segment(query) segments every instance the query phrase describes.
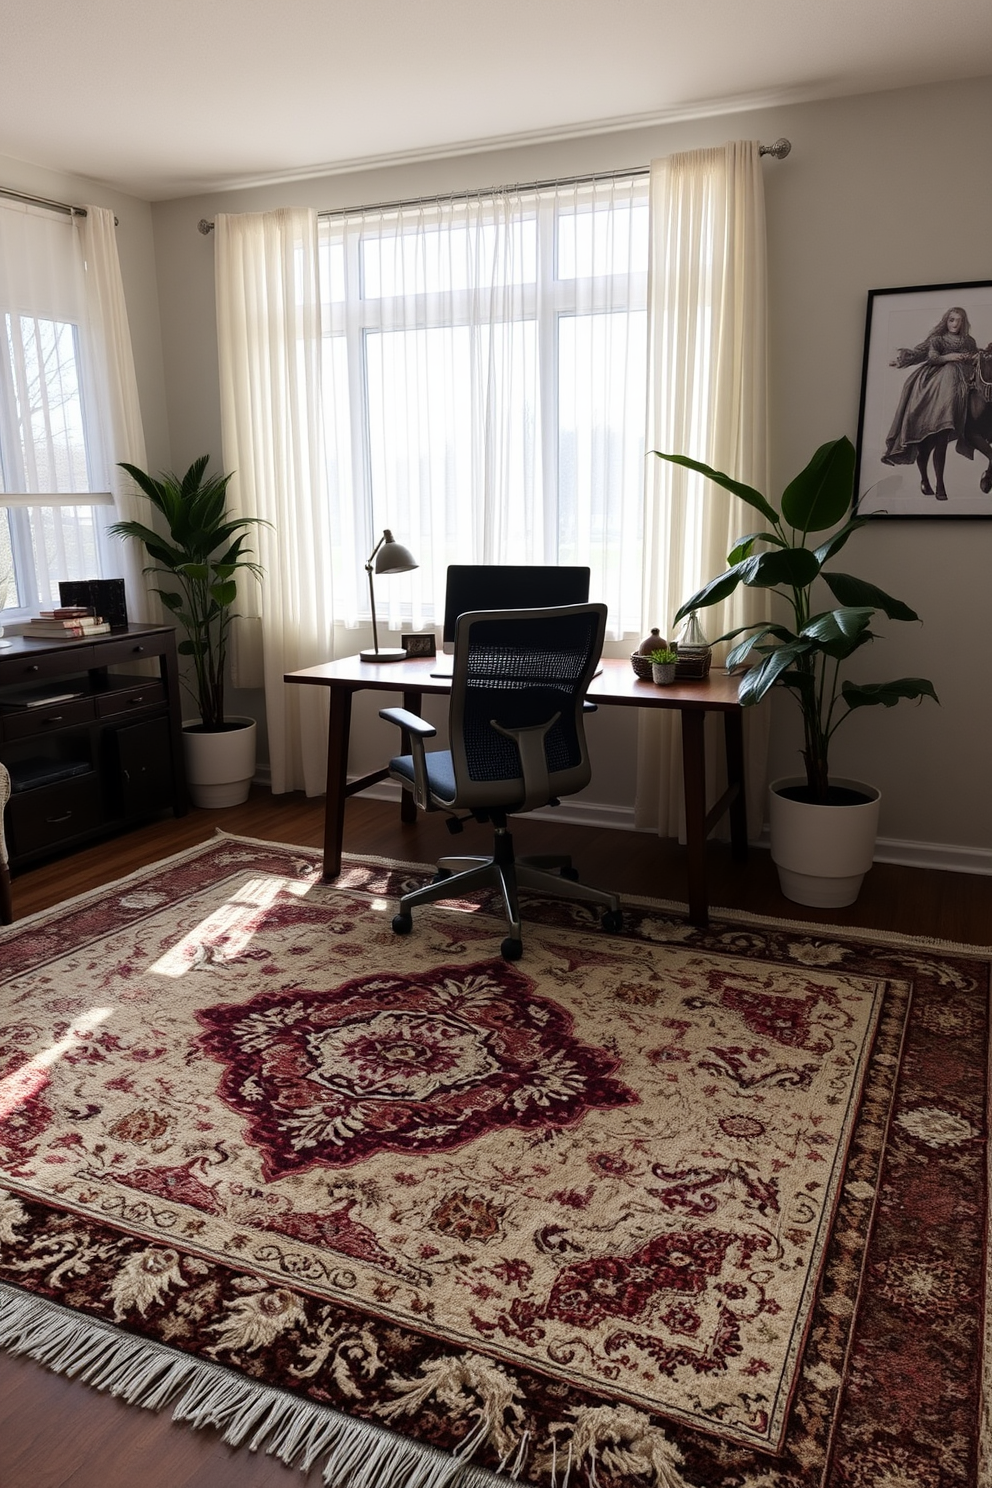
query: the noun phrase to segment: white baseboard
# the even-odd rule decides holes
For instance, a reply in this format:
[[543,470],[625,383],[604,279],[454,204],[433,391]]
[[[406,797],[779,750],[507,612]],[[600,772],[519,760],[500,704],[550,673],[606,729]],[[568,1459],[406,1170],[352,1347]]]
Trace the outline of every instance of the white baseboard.
[[[992,876],[992,849],[889,838],[878,838],[873,861],[916,867]],[[565,800],[560,807],[539,809],[531,814],[536,818],[553,820],[559,823],[629,831],[647,830],[634,828],[634,808],[586,801],[573,797]],[[395,781],[383,781],[362,793],[373,798],[399,802],[400,786]],[[751,846],[768,848],[767,828]]]
[[933,868],[948,871],[992,876],[992,849],[897,839],[879,838],[876,842],[874,861],[917,867]]

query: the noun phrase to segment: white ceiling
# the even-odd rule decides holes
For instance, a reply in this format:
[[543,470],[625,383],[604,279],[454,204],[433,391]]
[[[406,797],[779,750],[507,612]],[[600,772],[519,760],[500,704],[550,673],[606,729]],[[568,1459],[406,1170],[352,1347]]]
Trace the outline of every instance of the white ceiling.
[[116,0],[0,0],[0,154],[101,180],[150,200],[337,170],[761,106],[992,74],[992,2],[986,0],[521,0]]

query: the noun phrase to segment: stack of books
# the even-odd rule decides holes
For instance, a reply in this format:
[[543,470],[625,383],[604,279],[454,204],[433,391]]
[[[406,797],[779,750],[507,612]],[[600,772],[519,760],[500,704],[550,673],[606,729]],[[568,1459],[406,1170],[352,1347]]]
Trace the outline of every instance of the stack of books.
[[27,638],[56,639],[76,639],[110,632],[110,625],[91,609],[83,606],[65,606],[53,610],[41,611],[40,616],[25,622],[21,633]]

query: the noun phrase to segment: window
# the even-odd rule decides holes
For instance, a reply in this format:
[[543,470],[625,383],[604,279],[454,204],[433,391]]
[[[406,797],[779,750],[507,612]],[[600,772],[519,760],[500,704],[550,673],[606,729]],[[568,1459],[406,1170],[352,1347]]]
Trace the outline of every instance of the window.
[[81,258],[72,221],[22,209],[0,207],[0,585],[7,579],[6,609],[31,609],[58,602],[58,580],[101,576],[103,572],[103,526],[97,506],[110,503],[100,459],[99,439],[88,417],[92,400],[86,375],[85,324]]
[[607,602],[615,635],[639,629],[646,380],[647,176],[502,193],[322,220],[320,262],[323,328],[324,444],[334,537],[333,563],[336,616],[349,625],[364,619],[368,604],[360,571],[382,528],[388,527],[415,552],[421,566],[402,586],[382,584],[376,598],[394,626],[438,624],[442,614],[445,571],[449,563],[589,563],[593,597]]

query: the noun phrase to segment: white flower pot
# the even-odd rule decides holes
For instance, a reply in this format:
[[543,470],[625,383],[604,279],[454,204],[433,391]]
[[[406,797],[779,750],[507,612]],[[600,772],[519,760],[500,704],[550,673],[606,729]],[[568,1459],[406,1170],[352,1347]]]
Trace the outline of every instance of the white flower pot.
[[869,785],[849,779],[831,778],[830,784],[854,791],[869,799],[857,804],[824,805],[792,800],[780,793],[783,788],[806,785],[805,775],[774,780],[769,787],[769,814],[772,858],[777,867],[782,893],[793,902],[826,908],[842,907],[856,901],[864,875],[872,866],[880,806],[880,791]]
[[221,731],[205,732],[199,729],[197,719],[183,719],[183,737],[186,774],[191,802],[197,807],[213,809],[240,804],[247,799],[255,768],[256,746],[256,721],[246,717],[232,717],[227,720],[231,726]]
[[651,663],[652,681],[658,685],[670,685],[675,682],[676,672],[676,663]]

